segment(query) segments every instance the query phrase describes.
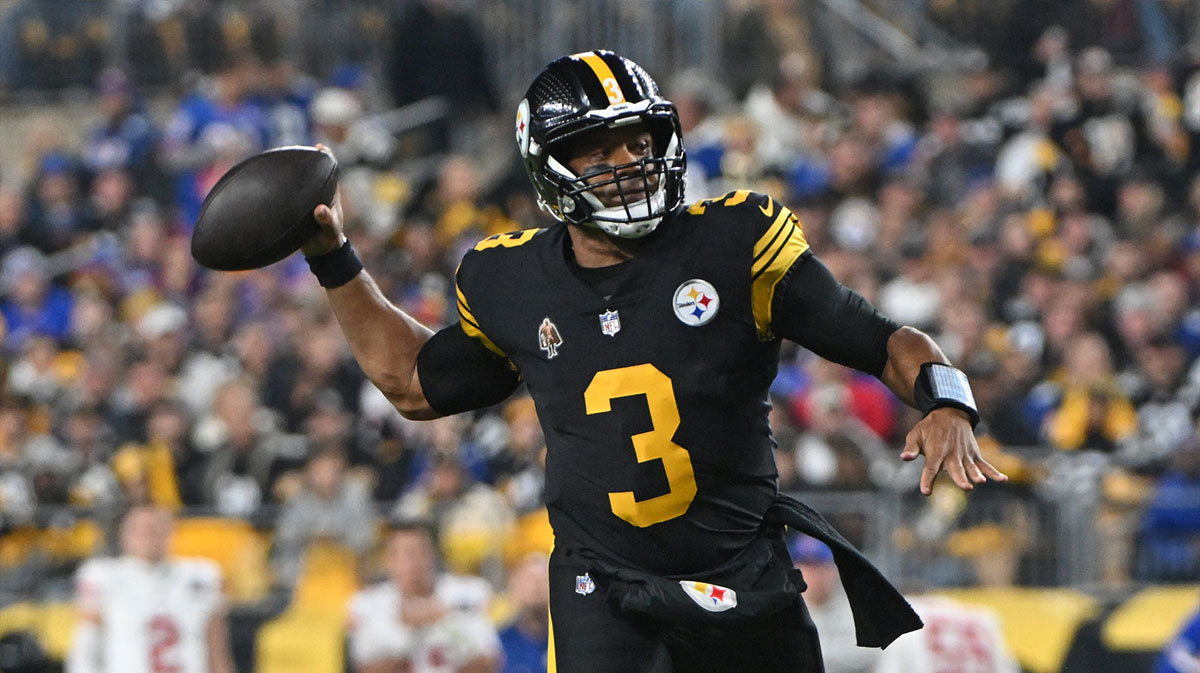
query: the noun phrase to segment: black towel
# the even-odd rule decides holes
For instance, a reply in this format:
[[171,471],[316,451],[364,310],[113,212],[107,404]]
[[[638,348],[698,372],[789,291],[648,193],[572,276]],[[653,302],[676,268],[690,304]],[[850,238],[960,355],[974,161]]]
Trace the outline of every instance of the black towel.
[[786,526],[821,541],[830,547],[853,612],[858,645],[864,647],[885,647],[902,634],[920,629],[924,624],[909,603],[872,563],[835,529],[821,514],[807,505],[781,492],[764,515],[764,525],[770,527]]

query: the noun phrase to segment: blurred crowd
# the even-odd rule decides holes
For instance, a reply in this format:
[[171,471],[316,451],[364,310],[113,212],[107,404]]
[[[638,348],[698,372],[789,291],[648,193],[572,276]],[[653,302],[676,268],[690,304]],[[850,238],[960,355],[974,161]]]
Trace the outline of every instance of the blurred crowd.
[[[418,518],[435,522],[448,564],[502,586],[510,565],[544,544],[543,439],[531,401],[521,394],[494,409],[425,423],[405,422],[362,377],[317,285],[299,256],[253,273],[216,273],[199,268],[189,256],[189,233],[208,188],[237,161],[271,146],[322,142],[338,155],[348,234],[389,299],[432,328],[454,322],[453,274],[464,251],[488,234],[547,225],[508,140],[513,91],[497,92],[488,73],[488,31],[450,3],[421,0],[364,23],[388,50],[343,50],[341,61],[319,69],[289,56],[275,29],[289,18],[284,8],[230,17],[219,2],[132,2],[124,33],[140,47],[123,70],[106,62],[92,3],[18,2],[0,16],[0,86],[40,92],[84,84],[90,107],[83,144],[72,145],[38,125],[0,169],[0,305],[4,384],[0,397],[0,533],[54,525],[66,504],[108,523],[136,502],[244,519],[271,531],[274,581],[289,587],[308,544],[332,538],[363,556],[380,544],[379,522]],[[1016,4],[1028,12],[986,36],[969,34],[975,23],[936,2],[944,29],[978,45],[946,68],[908,68],[882,61],[853,77],[838,76],[803,3],[745,0],[724,6],[728,43],[755,45],[723,71],[652,72],[679,108],[688,155],[689,201],[747,188],[771,193],[798,213],[811,246],[838,277],[901,322],[927,330],[971,379],[984,420],[981,443],[1016,482],[1000,495],[1000,537],[958,540],[959,547],[1019,555],[1035,544],[1020,507],[1093,494],[1108,581],[1187,579],[1200,572],[1200,172],[1200,44],[1176,29],[1195,3],[1116,0]],[[787,347],[772,391],[781,489],[913,493],[917,476],[900,467],[896,453],[915,417],[877,381]],[[966,501],[935,495],[912,526],[913,540],[944,535],[972,513]],[[1049,458],[1031,462],[1013,447],[1045,447]]]

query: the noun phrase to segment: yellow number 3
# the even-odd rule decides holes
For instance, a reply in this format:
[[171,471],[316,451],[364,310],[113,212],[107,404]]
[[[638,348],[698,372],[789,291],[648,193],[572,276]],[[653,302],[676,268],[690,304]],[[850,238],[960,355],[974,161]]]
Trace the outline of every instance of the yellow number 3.
[[654,429],[631,437],[639,464],[660,459],[667,478],[668,492],[639,502],[632,491],[608,493],[613,514],[635,526],[646,527],[684,515],[698,491],[688,451],[671,440],[681,421],[670,378],[650,364],[601,371],[596,374],[585,392],[586,411],[588,415],[611,412],[611,400],[628,396],[645,395]]

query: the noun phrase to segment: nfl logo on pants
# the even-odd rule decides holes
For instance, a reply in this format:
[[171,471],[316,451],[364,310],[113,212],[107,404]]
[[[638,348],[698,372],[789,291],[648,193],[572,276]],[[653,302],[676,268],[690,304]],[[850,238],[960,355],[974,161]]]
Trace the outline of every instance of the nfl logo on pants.
[[575,592],[581,595],[587,595],[591,593],[595,590],[595,586],[594,582],[588,573],[576,577]]

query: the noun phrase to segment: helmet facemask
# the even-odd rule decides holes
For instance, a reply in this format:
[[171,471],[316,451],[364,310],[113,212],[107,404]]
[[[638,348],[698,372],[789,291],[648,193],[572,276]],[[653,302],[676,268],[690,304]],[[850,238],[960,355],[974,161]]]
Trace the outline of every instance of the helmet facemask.
[[[679,137],[673,134],[665,151],[636,161],[594,171],[584,175],[577,175],[555,157],[547,157],[544,174],[559,185],[558,210],[564,221],[597,228],[608,234],[626,239],[636,239],[652,232],[662,218],[682,203],[684,159],[683,152],[678,149]],[[607,206],[599,194],[615,190],[619,203]]]

